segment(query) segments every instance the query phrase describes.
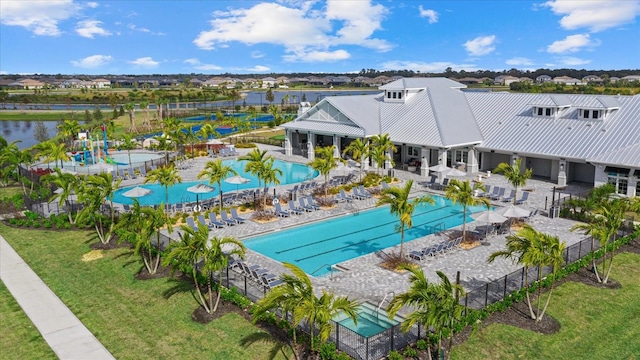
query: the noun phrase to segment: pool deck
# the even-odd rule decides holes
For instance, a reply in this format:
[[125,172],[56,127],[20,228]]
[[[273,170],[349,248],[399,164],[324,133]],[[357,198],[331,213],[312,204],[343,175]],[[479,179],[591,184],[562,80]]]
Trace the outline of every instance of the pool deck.
[[[392,292],[396,294],[406,291],[409,285],[408,274],[400,274],[384,269],[379,266],[385,253],[399,250],[400,245],[339,263],[339,267],[349,271],[334,270],[330,275],[311,278],[317,290],[325,289],[343,295],[377,304],[388,294]],[[486,260],[490,254],[505,247],[506,235],[492,235],[481,245],[469,250],[459,249],[420,263],[428,278],[433,281],[438,281],[436,270],[444,272],[450,279],[454,279],[458,270],[461,274],[461,283],[466,290],[472,290],[486,283],[502,277],[521,267],[507,260],[497,259],[493,264],[487,264]],[[261,234],[284,229],[355,212],[353,205],[340,204],[334,208],[283,218],[264,224],[249,221],[244,224],[211,231],[212,235],[223,236],[234,236],[241,239]],[[557,236],[569,246],[585,238],[583,234],[568,231],[576,222],[560,218],[551,219],[544,215],[537,215],[529,222],[539,231]],[[520,207],[530,210],[538,209],[544,212],[546,202],[550,203],[554,184],[548,181],[532,179],[527,182],[526,189],[532,190],[528,202]],[[258,264],[277,274],[286,271],[281,263],[248,249],[246,261],[252,264]],[[430,193],[443,194],[443,192],[428,189],[417,183],[427,180],[417,174],[395,169],[395,176],[403,183],[410,179],[414,180],[412,195],[417,195]],[[444,235],[431,235],[405,243],[405,253],[438,243],[445,239]],[[180,171],[184,181],[192,181],[197,179],[197,175],[209,158],[194,159],[191,168]],[[282,148],[264,145],[258,145],[262,149],[268,150],[275,158],[298,163],[307,163],[307,159],[300,156],[284,156]],[[488,185],[512,188],[503,176],[495,174],[482,180]],[[359,211],[375,207],[375,200],[357,200],[353,202]],[[333,172],[331,176],[343,176],[352,172],[358,174],[358,169],[344,166]],[[568,193],[578,193],[589,189],[579,185],[570,185],[563,192]],[[293,186],[292,185],[277,187],[277,192],[282,193]],[[137,180],[126,180],[122,185],[133,185]],[[469,222],[466,229],[472,229],[479,223]],[[459,178],[472,180],[477,178],[477,174]],[[494,206],[504,206],[508,203],[492,201]],[[251,149],[237,149],[242,155]],[[320,177],[315,180],[321,183],[325,180]],[[170,237],[177,238],[175,231]],[[398,244],[401,237],[398,233]]]

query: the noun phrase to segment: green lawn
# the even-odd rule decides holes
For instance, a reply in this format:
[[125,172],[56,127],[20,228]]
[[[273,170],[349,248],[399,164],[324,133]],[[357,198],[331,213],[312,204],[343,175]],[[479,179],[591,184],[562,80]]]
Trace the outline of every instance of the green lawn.
[[55,359],[57,358],[28,317],[22,310],[3,283],[0,280],[0,322],[2,329],[0,339],[0,358],[5,359]]
[[548,312],[552,316],[561,323],[561,331],[552,335],[544,335],[501,324],[492,324],[472,335],[470,339],[453,350],[452,359],[600,359],[640,359],[640,301],[637,297],[640,293],[640,255],[627,253],[622,253],[615,258],[611,277],[622,284],[622,288],[614,290],[594,288],[580,283],[568,282],[554,290]]
[[[191,313],[197,305],[190,294],[180,293],[167,299],[162,294],[173,285],[166,279],[139,281],[132,278],[141,266],[137,259],[125,256],[122,249],[105,252],[104,258],[88,262],[81,261],[82,255],[89,251],[86,232],[58,232],[42,230],[17,230],[0,224],[0,232],[43,280],[81,320],[117,359],[165,358],[266,359],[272,345],[263,342],[245,346],[240,345],[243,338],[261,331],[238,314],[228,314],[206,325],[196,323],[191,320]],[[9,339],[12,347],[32,342],[33,334],[16,334]],[[40,359],[43,352],[34,350],[34,355],[22,356],[17,358]],[[11,328],[3,323],[0,337],[6,338]]]
[[[26,112],[14,111],[0,111],[0,121],[58,121],[72,118],[72,114],[70,112],[64,111],[38,110],[40,111],[30,111]],[[83,113],[79,112],[76,112],[75,117],[81,119],[83,118]]]

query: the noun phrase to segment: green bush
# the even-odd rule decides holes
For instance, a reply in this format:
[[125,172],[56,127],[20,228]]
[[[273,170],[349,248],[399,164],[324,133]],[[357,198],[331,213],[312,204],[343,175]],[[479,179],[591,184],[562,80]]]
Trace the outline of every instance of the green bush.
[[418,352],[416,349],[409,347],[408,347],[404,349],[403,355],[406,357],[413,358],[417,358],[418,356]]
[[336,345],[333,343],[324,343],[320,345],[319,354],[321,359],[324,360],[332,360],[335,358],[336,352]]
[[255,148],[258,146],[254,143],[238,143],[234,146],[237,148]]
[[388,360],[404,360],[402,355],[398,352],[394,350],[390,352],[388,356]]
[[427,341],[423,339],[419,339],[418,341],[417,339],[416,345],[417,349],[422,350],[427,350],[428,346]]

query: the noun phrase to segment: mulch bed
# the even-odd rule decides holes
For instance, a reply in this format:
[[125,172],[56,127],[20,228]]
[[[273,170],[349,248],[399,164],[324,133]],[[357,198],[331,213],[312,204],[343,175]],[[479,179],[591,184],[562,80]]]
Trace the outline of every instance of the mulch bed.
[[[154,279],[171,277],[173,275],[171,274],[172,270],[170,267],[159,265],[157,269],[155,274],[150,274],[147,269],[144,265],[139,272],[134,275],[135,280],[149,280]],[[177,278],[181,278],[184,276],[179,272],[175,272],[174,276]],[[189,281],[189,279],[185,277],[186,281]]]

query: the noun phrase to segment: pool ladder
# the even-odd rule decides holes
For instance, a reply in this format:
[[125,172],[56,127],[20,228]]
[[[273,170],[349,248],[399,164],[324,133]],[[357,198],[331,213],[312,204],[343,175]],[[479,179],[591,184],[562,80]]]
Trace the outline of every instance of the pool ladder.
[[376,320],[379,320],[379,313],[382,306],[385,300],[387,299],[388,295],[392,294],[394,298],[395,296],[395,292],[393,291],[391,291],[386,294],[385,295],[378,305],[375,311]]

